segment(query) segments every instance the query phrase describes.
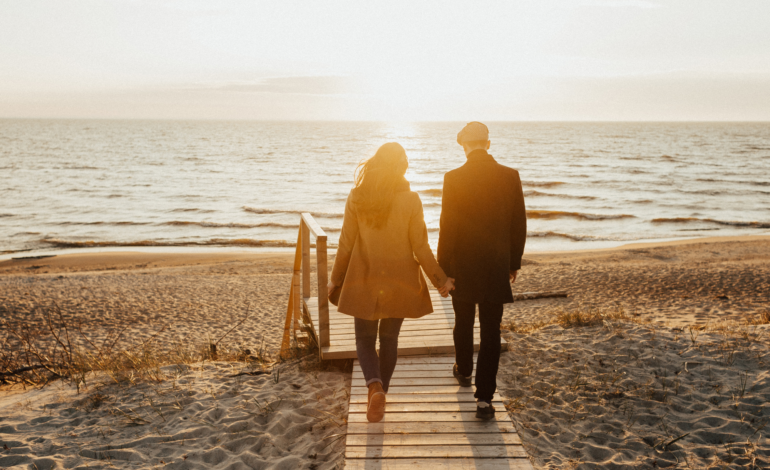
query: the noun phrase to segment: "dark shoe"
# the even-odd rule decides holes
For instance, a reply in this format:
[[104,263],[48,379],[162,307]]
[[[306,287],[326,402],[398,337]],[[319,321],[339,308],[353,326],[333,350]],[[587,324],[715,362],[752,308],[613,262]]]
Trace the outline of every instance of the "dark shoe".
[[453,374],[462,388],[463,387],[470,387],[472,384],[472,377],[470,376],[466,377],[459,374],[457,364],[454,364],[453,370]]
[[482,402],[480,402],[477,405],[476,418],[484,420],[489,420],[494,418],[495,414],[495,410],[493,406],[489,403],[483,402],[487,406],[480,406]]

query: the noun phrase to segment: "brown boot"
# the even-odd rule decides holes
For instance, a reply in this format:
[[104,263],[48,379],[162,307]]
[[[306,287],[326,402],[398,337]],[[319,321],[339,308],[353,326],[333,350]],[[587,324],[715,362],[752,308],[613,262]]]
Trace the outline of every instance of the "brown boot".
[[369,422],[378,422],[382,420],[384,416],[386,400],[385,393],[380,382],[374,382],[368,386],[368,395],[367,418]]

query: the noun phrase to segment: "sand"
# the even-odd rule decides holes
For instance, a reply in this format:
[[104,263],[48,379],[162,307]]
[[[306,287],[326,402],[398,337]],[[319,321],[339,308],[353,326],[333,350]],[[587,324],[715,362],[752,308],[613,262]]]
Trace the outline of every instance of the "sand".
[[[537,468],[653,468],[674,465],[680,468],[749,468],[753,457],[757,468],[770,467],[768,384],[770,371],[765,327],[730,327],[737,337],[703,329],[693,344],[688,327],[743,322],[770,307],[770,237],[707,239],[579,252],[527,254],[515,292],[566,290],[568,298],[520,301],[505,310],[504,324],[522,325],[549,319],[564,309],[622,309],[639,323],[611,322],[604,326],[566,329],[553,325],[529,334],[505,333],[513,347],[501,358],[500,390],[509,401],[512,417]],[[116,385],[104,380],[79,393],[61,382],[40,390],[8,394],[0,400],[0,439],[9,449],[0,449],[0,468],[83,468],[175,466],[179,468],[333,468],[342,466],[342,439],[329,446],[320,438],[345,432],[349,369],[323,371],[315,359],[306,357],[304,365],[286,365],[277,384],[267,376],[225,377],[247,366],[243,363],[204,363],[180,370],[169,368],[163,384]],[[11,322],[37,321],[34,307],[57,301],[68,321],[79,322],[97,339],[124,327],[126,343],[156,336],[161,345],[180,341],[203,345],[225,333],[251,309],[249,318],[222,341],[254,351],[277,349],[288,298],[292,255],[240,253],[163,254],[153,253],[85,253],[50,258],[0,261],[0,317]],[[282,397],[284,402],[265,412],[252,399],[270,403],[271,397]],[[133,423],[117,410],[134,409],[144,421]]]
[[208,363],[191,367],[164,367],[168,379],[161,383],[147,382],[134,385],[92,384],[86,392],[77,394],[73,387],[58,383],[38,391],[0,397],[0,440],[7,449],[0,452],[0,468],[91,468],[260,469],[269,468],[289,470],[303,468],[328,469],[341,467],[345,441],[335,436],[343,431],[348,404],[349,373],[320,370],[307,360],[302,363],[284,364],[276,372],[260,376],[236,375],[244,370],[240,364]]

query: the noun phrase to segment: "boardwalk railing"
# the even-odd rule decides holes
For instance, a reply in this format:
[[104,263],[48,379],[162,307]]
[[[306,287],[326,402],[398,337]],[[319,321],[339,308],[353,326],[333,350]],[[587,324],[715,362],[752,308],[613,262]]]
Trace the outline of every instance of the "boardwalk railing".
[[[301,216],[293,270],[292,282],[281,349],[282,355],[290,350],[292,335],[297,344],[307,343],[312,336],[318,344],[319,350],[330,345],[329,320],[329,306],[327,292],[328,275],[327,270],[327,236],[323,230],[310,213],[302,213]],[[313,325],[308,309],[307,304],[311,296],[311,269],[310,262],[311,234],[315,240],[318,289],[318,325]]]

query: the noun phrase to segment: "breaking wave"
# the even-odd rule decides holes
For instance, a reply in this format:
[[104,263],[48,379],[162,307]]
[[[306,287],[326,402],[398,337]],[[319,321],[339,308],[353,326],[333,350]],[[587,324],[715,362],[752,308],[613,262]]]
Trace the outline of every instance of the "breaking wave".
[[565,238],[570,239],[576,241],[607,241],[612,239],[586,235],[575,235],[551,231],[543,231],[541,232],[528,232],[527,235],[529,237],[552,237]]
[[442,189],[433,188],[431,189],[426,189],[417,191],[418,193],[428,195],[426,196],[440,197],[444,194]]
[[553,197],[569,199],[577,199],[592,200],[597,199],[597,197],[584,195],[582,196],[577,195],[561,194],[548,193],[542,192],[535,190],[528,190],[523,192],[525,197],[534,196]]
[[[308,211],[286,210],[280,210],[268,209],[256,208],[248,206],[243,206],[243,210],[254,213],[259,214],[300,214]],[[320,212],[310,212],[311,215],[315,217],[326,218],[342,218],[344,214],[340,213]]]
[[657,218],[652,220],[652,223],[658,224],[661,223],[697,223],[701,222],[712,223],[722,225],[741,227],[764,228],[770,228],[770,222],[762,222],[752,221],[748,222],[738,221],[725,221],[707,218],[683,217],[677,218]]
[[556,182],[536,181],[522,181],[523,186],[542,187],[551,187],[566,184],[563,182]]
[[[41,239],[41,242],[61,248],[79,248],[102,247],[149,247],[153,246],[168,247],[199,246],[233,246],[256,247],[295,247],[297,243],[283,240],[260,240],[243,238],[241,239],[214,239],[198,242],[189,242],[181,241],[177,242],[167,241],[147,240],[122,242],[120,241],[81,241],[57,239]],[[330,248],[337,245],[329,244]]]
[[629,218],[635,218],[635,216],[626,214],[612,214],[608,215],[604,214],[594,214],[574,212],[539,210],[527,210],[527,217],[531,219],[547,219],[570,218],[575,218],[587,220],[603,220]]
[[[257,228],[282,228],[299,230],[299,223],[288,223],[268,222],[252,224],[240,223],[226,223],[206,222],[184,221],[170,221],[162,223],[162,225],[181,226],[197,226],[209,228],[240,228],[244,229]],[[342,229],[338,227],[321,227],[326,232],[337,232]]]
[[66,221],[56,224],[64,226],[75,225],[83,225],[87,226],[96,225],[126,226],[139,225],[149,225],[151,222],[136,222],[130,221],[108,222],[101,221],[87,222],[78,222]]

